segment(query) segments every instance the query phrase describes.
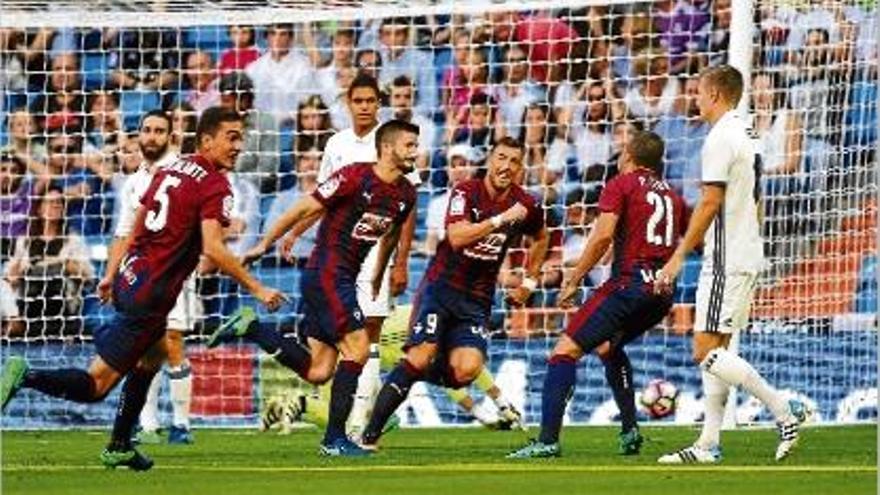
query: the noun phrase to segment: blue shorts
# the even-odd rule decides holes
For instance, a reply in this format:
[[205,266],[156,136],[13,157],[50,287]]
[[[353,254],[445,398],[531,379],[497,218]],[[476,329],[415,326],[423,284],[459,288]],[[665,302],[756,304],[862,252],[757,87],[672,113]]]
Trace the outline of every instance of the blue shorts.
[[163,315],[133,315],[129,313],[117,310],[110,320],[95,331],[94,336],[94,342],[97,354],[116,371],[123,375],[133,368],[148,350],[157,342],[162,339],[165,333],[167,316]]
[[656,325],[669,313],[673,302],[671,297],[654,295],[651,291],[651,286],[638,283],[629,283],[618,280],[609,280],[597,289],[571,319],[565,331],[587,354],[607,340],[615,349],[625,345]]
[[303,271],[301,279],[301,288],[302,298],[300,306],[302,336],[314,338],[335,347],[344,335],[364,328],[365,322],[363,314],[358,304],[355,277],[338,277],[331,273],[308,269]]
[[410,327],[411,331],[404,349],[424,343],[438,344],[440,353],[446,354],[453,349],[463,347],[470,347],[478,349],[486,355],[488,335],[487,330],[490,314],[491,302],[482,302],[457,290],[448,287],[441,283],[424,281],[418,291],[414,300]]

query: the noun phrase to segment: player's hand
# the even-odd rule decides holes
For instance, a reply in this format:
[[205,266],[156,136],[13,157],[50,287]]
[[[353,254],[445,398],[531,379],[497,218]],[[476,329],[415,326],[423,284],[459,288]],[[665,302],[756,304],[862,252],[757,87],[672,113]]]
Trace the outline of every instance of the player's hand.
[[111,301],[112,297],[112,288],[113,282],[112,278],[104,277],[99,282],[97,285],[96,290],[98,297],[102,304],[107,304]]
[[284,302],[287,302],[287,299],[282,292],[272,288],[262,287],[256,292],[255,296],[270,312],[274,312],[278,310]]
[[406,290],[408,282],[408,271],[406,263],[399,263],[394,265],[390,274],[390,293],[393,298],[400,295]]
[[527,287],[520,285],[520,286],[507,292],[505,300],[508,304],[514,307],[522,307],[527,303],[532,293],[532,291]]
[[241,259],[242,264],[246,266],[261,258],[266,252],[268,248],[262,241],[256,245],[245,253]]
[[675,287],[675,281],[682,268],[682,261],[676,257],[672,257],[663,267],[662,269],[657,272],[654,284],[654,293],[658,295],[671,295]]
[[524,220],[528,213],[528,209],[519,202],[509,208],[501,214],[502,216],[503,223],[509,224]]
[[576,284],[569,283],[565,283],[562,287],[557,300],[558,302],[558,306],[563,309],[571,309],[574,305],[574,299],[578,292],[579,288]]
[[291,263],[295,261],[293,254],[294,253],[293,248],[299,237],[292,232],[290,232],[282,238],[278,248],[281,255],[284,259]]

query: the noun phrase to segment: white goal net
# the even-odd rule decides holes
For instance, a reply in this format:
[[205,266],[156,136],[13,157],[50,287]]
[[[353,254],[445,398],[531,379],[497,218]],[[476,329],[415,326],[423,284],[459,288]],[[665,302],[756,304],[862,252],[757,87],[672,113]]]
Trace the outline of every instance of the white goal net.
[[[500,292],[520,281],[524,249],[511,251],[493,313],[488,365],[507,396],[534,422],[538,421],[545,359],[569,314],[555,307],[559,288],[585,245],[604,182],[615,174],[619,148],[633,129],[652,129],[666,140],[665,177],[692,206],[699,196],[700,148],[709,128],[698,120],[695,93],[700,69],[729,61],[749,75],[741,110],[750,121],[762,153],[761,191],[767,268],[762,274],[749,328],[737,347],[771,382],[816,406],[820,422],[839,423],[877,420],[877,139],[878,41],[875,0],[680,0],[424,1],[144,0],[58,1],[4,0],[0,6],[0,313],[3,357],[22,354],[34,365],[85,365],[92,352],[91,336],[110,314],[95,295],[118,213],[120,184],[141,162],[136,129],[143,113],[160,108],[173,116],[172,149],[191,153],[195,119],[207,107],[224,103],[248,112],[245,148],[232,179],[237,200],[228,245],[239,254],[253,244],[283,209],[312,188],[326,138],[351,124],[345,93],[357,73],[376,75],[384,93],[379,118],[408,118],[420,126],[418,218],[407,289],[397,304],[407,305],[443,232],[441,213],[450,182],[481,172],[488,148],[501,136],[513,136],[527,145],[525,186],[542,202],[553,244],[536,293],[524,310],[505,307]],[[194,371],[193,415],[196,426],[254,426],[266,399],[304,386],[249,344],[208,351],[203,338],[238,307],[255,301],[226,277],[206,272],[198,277],[198,307],[186,352]],[[700,259],[694,254],[680,277],[675,308],[666,323],[630,346],[638,386],[663,377],[683,391],[674,423],[700,421],[700,375],[691,362],[689,336]],[[3,417],[4,428],[79,427],[106,425],[113,414],[113,398],[98,406],[76,406],[25,391]],[[290,332],[298,322],[299,270],[311,244],[301,239],[292,262],[273,254],[254,269],[260,279],[284,291],[295,301],[277,314],[260,313],[261,323]],[[586,358],[566,418],[573,423],[605,424],[615,420],[616,410],[597,359]],[[436,388],[416,388],[401,419],[417,425],[465,424],[473,421]],[[740,394],[735,418],[741,423],[768,421],[770,413]],[[600,267],[584,281],[584,294],[594,290],[608,273]]]

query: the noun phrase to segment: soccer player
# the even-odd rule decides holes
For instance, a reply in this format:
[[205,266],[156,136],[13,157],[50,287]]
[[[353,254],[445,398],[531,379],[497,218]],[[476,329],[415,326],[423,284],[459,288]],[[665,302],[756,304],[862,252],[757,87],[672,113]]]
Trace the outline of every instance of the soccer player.
[[125,380],[110,443],[100,456],[107,467],[127,466],[135,470],[148,470],[154,463],[131,446],[132,429],[143,406],[149,385],[165,357],[162,351],[168,316],[185,281],[195,268],[202,253],[245,287],[272,312],[283,302],[282,293],[259,284],[226,248],[223,242],[222,227],[227,224],[232,199],[230,187],[224,173],[232,168],[241,149],[242,125],[238,114],[214,107],[206,110],[199,121],[196,134],[200,153],[188,159],[178,160],[157,171],[149,187],[141,198],[133,232],[118,274],[113,280],[112,297],[116,312],[111,322],[95,333],[96,354],[88,370],[75,369],[31,370],[21,357],[9,357],[0,380],[0,397],[3,409],[21,387],[28,387],[52,396],[83,403],[100,402],[124,375]]
[[[152,110],[142,117],[138,135],[138,142],[143,158],[141,165],[125,182],[118,196],[121,202],[120,213],[110,250],[105,274],[96,289],[103,304],[112,300],[112,286],[122,259],[125,255],[130,242],[140,198],[147,189],[156,171],[176,162],[180,158],[169,150],[171,118],[162,110]],[[165,337],[165,345],[156,348],[164,350],[167,357],[170,394],[173,412],[173,421],[168,437],[168,444],[188,444],[194,441],[189,429],[189,412],[191,400],[192,380],[191,368],[185,357],[183,334],[193,329],[195,315],[199,313],[199,302],[195,287],[195,279],[193,275],[186,280],[174,306],[168,316]],[[141,431],[137,439],[142,443],[159,443],[158,396],[162,376],[157,373],[149,389],[146,402],[140,416]]]
[[721,460],[720,431],[729,387],[740,385],[767,406],[777,420],[780,441],[776,451],[776,461],[785,458],[797,444],[799,426],[810,413],[801,401],[786,399],[767,383],[747,361],[727,349],[731,336],[747,325],[757,277],[764,263],[758,213],[759,163],[755,146],[748,134],[747,127],[735,110],[743,91],[743,77],[737,69],[727,64],[706,69],[700,77],[697,101],[701,118],[711,126],[702,148],[702,192],[682,242],[658,275],[656,290],[670,292],[687,254],[705,240],[701,273],[698,283],[692,357],[702,370],[705,416],[701,434],[695,444],[659,458],[659,463],[716,463]]
[[542,208],[514,180],[522,174],[523,145],[510,138],[503,138],[496,144],[489,157],[487,175],[482,179],[471,179],[454,187],[446,217],[447,234],[432,259],[416,296],[411,323],[412,331],[405,346],[406,355],[388,376],[378,396],[373,413],[361,439],[365,448],[375,449],[386,421],[404,400],[415,382],[425,380],[453,388],[461,388],[474,381],[483,368],[487,344],[486,331],[499,270],[509,246],[518,242],[523,234],[533,238],[528,257],[527,275],[522,284],[507,295],[512,305],[523,305],[536,287],[541,266],[546,256],[549,239],[544,223]]
[[668,314],[673,299],[666,294],[655,295],[653,288],[655,273],[670,256],[684,228],[686,211],[683,201],[662,178],[663,140],[654,133],[637,131],[623,149],[618,162],[619,175],[607,183],[598,199],[600,213],[586,246],[571,276],[560,293],[559,304],[564,307],[570,306],[583,278],[601,259],[612,244],[615,248],[611,276],[574,315],[552,351],[543,387],[541,431],[538,439],[509,454],[508,458],[556,457],[561,454],[559,439],[566,402],[572,395],[576,377],[576,362],[594,349],[605,364],[605,374],[621,414],[620,453],[637,454],[643,441],[637,427],[631,365],[623,346],[657,324]]
[[357,277],[368,254],[377,243],[380,247],[371,286],[372,299],[378,296],[387,263],[399,239],[401,228],[415,206],[416,190],[404,175],[412,170],[417,152],[418,128],[410,123],[394,120],[381,125],[376,132],[377,162],[354,164],[341,169],[320,185],[312,195],[302,198],[283,214],[262,239],[245,257],[246,262],[258,259],[287,231],[311,223],[312,217],[323,215],[316,242],[301,279],[303,318],[299,335],[281,335],[275,330],[255,325],[253,312],[240,312],[240,321],[220,327],[208,344],[213,346],[240,336],[255,343],[305,380],[314,384],[322,384],[333,378],[328,423],[319,453],[326,456],[360,456],[369,454],[346,436],[346,422],[351,411],[357,382],[369,354],[370,344],[357,292]]

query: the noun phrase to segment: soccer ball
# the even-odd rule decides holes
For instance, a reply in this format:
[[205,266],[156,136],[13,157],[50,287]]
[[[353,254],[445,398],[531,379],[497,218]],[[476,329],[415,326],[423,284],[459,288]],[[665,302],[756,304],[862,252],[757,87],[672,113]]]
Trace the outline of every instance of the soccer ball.
[[663,379],[654,379],[649,383],[641,394],[640,403],[650,417],[656,419],[667,417],[675,412],[679,391],[675,385]]

